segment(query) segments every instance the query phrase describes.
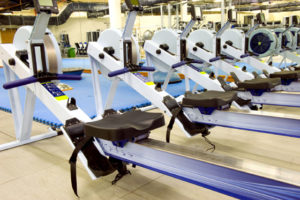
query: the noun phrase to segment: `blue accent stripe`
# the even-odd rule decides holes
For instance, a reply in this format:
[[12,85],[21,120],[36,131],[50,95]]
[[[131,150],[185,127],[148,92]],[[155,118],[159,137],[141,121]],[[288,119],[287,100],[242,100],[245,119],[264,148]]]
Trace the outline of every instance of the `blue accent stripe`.
[[[133,160],[129,160],[106,152],[107,155],[123,161],[129,163],[160,173],[200,186],[217,192],[237,198],[242,199],[254,199],[248,194],[256,193],[262,197],[261,199],[281,199],[286,200],[299,199],[300,195],[300,188],[292,185],[258,176],[246,173],[223,167],[207,163],[198,160],[198,167],[208,167],[211,169],[210,172],[217,172],[214,174],[203,174],[199,170],[199,174],[204,175],[203,176],[213,180],[211,181],[219,184],[212,184],[210,185],[205,183],[201,180],[194,180],[172,173],[150,166],[138,162]],[[225,173],[228,178],[223,178],[217,175],[221,173]],[[232,186],[241,188],[241,191],[232,190]],[[221,188],[227,188],[226,190]]]

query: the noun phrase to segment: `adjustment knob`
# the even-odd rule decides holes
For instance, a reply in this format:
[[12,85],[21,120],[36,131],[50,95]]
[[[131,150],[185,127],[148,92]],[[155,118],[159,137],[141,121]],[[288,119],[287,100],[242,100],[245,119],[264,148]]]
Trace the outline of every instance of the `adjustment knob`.
[[11,58],[8,60],[9,65],[13,65],[14,66],[16,64],[15,59]]
[[197,52],[195,51],[197,51],[197,47],[193,47],[193,51]]
[[105,57],[103,53],[100,53],[99,56],[100,59],[104,59],[104,57]]
[[161,50],[159,48],[157,51],[156,49],[156,54],[161,54]]

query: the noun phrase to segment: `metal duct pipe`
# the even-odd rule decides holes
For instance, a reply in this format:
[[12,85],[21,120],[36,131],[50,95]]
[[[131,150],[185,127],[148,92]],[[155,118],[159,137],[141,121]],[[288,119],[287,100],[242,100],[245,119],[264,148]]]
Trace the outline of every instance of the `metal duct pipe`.
[[232,0],[232,5],[245,5],[253,3],[261,3],[268,2],[271,0]]
[[[100,3],[88,3],[75,2],[68,4],[66,7],[58,16],[50,18],[49,25],[59,25],[64,24],[73,12],[95,12],[99,13],[103,12],[103,14],[107,14],[108,12],[108,7],[106,4]],[[5,15],[1,15],[0,20],[0,26],[3,25],[33,25],[35,18],[35,16],[17,16]]]
[[281,12],[287,12],[296,11],[300,11],[300,7],[299,6],[297,7],[287,8],[283,8],[273,9],[269,11],[270,13]]
[[271,13],[272,11],[272,9],[276,9],[281,8],[279,9],[286,10],[288,8],[291,10],[288,11],[293,11],[292,9],[296,9],[294,7],[300,6],[300,2],[291,2],[289,3],[285,3],[270,5],[255,6],[245,7],[241,7],[236,9],[239,11],[249,11],[260,10],[264,10],[269,9]]

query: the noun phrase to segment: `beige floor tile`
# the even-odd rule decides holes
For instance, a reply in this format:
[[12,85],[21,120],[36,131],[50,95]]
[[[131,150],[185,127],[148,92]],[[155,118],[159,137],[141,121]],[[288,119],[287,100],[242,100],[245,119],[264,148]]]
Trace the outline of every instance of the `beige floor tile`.
[[[4,113],[5,118],[4,116],[1,120],[0,118],[0,130],[4,133],[9,135],[13,137],[15,137],[15,131],[13,118],[11,114],[6,113],[0,110],[1,114],[0,116],[3,116]],[[48,132],[48,127],[40,123],[34,122],[33,121],[32,131],[31,135],[35,135]]]
[[138,189],[134,193],[142,198],[149,200],[163,200],[167,199],[178,200],[197,200],[201,199],[210,200],[215,200],[219,199],[226,200],[233,199],[233,198],[220,194],[204,188],[175,179],[167,176],[162,176],[156,180]]
[[37,149],[33,148],[28,145],[24,146],[4,151],[0,153],[0,158],[1,162],[0,169],[0,184],[17,178],[31,174],[37,173],[38,171],[46,169],[65,162],[67,162],[56,156],[51,155],[43,152]]
[[0,120],[6,118],[11,118],[12,114],[7,112],[5,112],[1,110],[0,113],[1,113],[0,116]]
[[67,161],[70,157],[72,153],[72,149],[65,137],[62,135],[60,135],[55,137],[43,140],[30,144],[30,146],[48,154],[58,157]]
[[[133,174],[124,176],[122,179],[117,182],[117,186],[118,186],[129,191],[133,191],[142,186],[162,176],[162,174],[157,173],[153,171],[149,170],[139,167],[133,168],[130,166],[128,166],[128,168],[131,172]],[[117,173],[116,172],[106,177],[104,177],[104,179],[110,182],[114,179]]]
[[0,131],[0,145],[8,142],[14,141],[14,138],[11,136]]
[[124,196],[117,200],[147,200],[146,197],[143,197],[138,195],[134,193],[130,193]]
[[[13,200],[18,199],[27,200],[36,199],[51,200],[55,199],[60,200],[76,199],[76,197],[73,193],[71,186],[70,178],[69,173],[69,166],[66,162],[62,164],[58,164],[48,169],[43,170],[33,174],[16,179],[0,185],[0,190],[1,196],[8,200]],[[111,184],[103,179],[100,179],[96,181],[92,181],[88,176],[86,172],[80,169],[77,171],[78,177],[78,182],[80,199],[104,199],[115,199],[119,197],[123,196],[129,192],[122,189],[117,186],[111,186]]]

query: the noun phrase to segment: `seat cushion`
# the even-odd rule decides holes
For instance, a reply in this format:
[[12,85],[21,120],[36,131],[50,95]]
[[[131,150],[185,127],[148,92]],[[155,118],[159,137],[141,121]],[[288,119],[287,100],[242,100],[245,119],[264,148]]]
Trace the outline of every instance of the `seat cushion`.
[[233,91],[225,91],[227,92],[219,91],[208,91],[198,94],[193,94],[189,92],[185,94],[185,97],[183,98],[182,105],[186,107],[214,107],[214,108],[222,106],[227,105],[238,99],[237,92]]
[[296,66],[295,68],[294,66],[295,71],[300,71],[300,66]]
[[155,129],[165,125],[163,114],[159,113],[153,113],[143,112],[138,110],[136,111],[129,111],[123,114],[113,114],[101,120],[87,123],[84,126],[84,130],[86,135],[95,137],[111,141],[116,141],[129,140],[133,138],[144,134],[154,129]]
[[298,79],[300,76],[300,72],[298,71],[284,71],[280,72],[277,72],[270,74],[270,78],[274,78],[289,79]]
[[279,78],[258,78],[251,80],[247,80],[243,82],[238,83],[238,88],[243,88],[249,90],[253,89],[256,90],[266,90],[274,88],[276,86],[281,84],[281,79]]

